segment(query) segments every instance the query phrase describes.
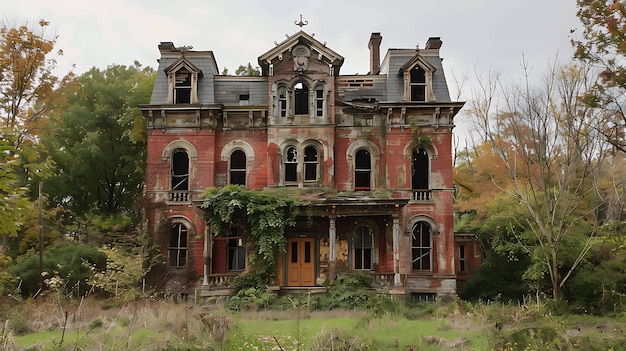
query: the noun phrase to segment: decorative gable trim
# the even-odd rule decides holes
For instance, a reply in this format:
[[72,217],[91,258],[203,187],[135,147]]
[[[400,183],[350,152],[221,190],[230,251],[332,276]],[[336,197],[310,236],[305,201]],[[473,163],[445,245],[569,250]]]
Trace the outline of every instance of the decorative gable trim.
[[[433,74],[436,70],[436,67],[430,63],[418,52],[414,57],[402,66],[399,70],[398,75],[403,77],[404,85],[403,101],[432,102],[436,101],[433,89]],[[420,94],[424,94],[423,99],[414,99],[413,96],[412,90],[411,71],[417,67],[421,68],[424,72],[424,80],[423,85],[425,86],[425,90]]]
[[164,71],[168,78],[168,93],[166,103],[171,104],[179,103],[176,98],[175,94],[177,87],[176,77],[178,72],[185,71],[190,75],[190,89],[187,93],[189,101],[185,101],[185,103],[193,104],[199,102],[198,95],[198,78],[203,76],[203,72],[195,65],[185,58],[184,54],[169,66],[164,69]]
[[[302,57],[296,52],[294,53],[294,49],[304,46],[308,52],[305,57],[314,56],[319,60],[325,62],[329,65],[329,74],[338,76],[340,68],[344,61],[343,57],[334,51],[326,47],[326,43],[321,43],[308,34],[302,31],[288,37],[283,42],[279,43],[275,42],[276,46],[262,55],[258,57],[258,62],[262,70],[262,75],[273,75],[271,68],[276,60],[283,61],[283,53],[288,52],[292,53],[296,57]],[[305,67],[303,64],[304,60],[296,64],[296,69]]]

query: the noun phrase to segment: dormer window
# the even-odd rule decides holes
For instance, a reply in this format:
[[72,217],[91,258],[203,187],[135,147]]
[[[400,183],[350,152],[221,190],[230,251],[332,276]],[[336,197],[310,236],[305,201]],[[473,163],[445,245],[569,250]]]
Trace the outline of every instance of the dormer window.
[[191,82],[191,74],[186,69],[182,69],[175,73],[175,77],[174,102],[177,104],[187,104],[191,103],[191,91],[192,87]]
[[421,102],[426,101],[426,73],[424,69],[418,66],[417,66],[410,70],[410,101],[419,101]]
[[184,57],[181,57],[164,70],[168,78],[168,94],[166,99],[166,103],[177,104],[191,104],[198,103],[198,78],[202,76],[202,72]]

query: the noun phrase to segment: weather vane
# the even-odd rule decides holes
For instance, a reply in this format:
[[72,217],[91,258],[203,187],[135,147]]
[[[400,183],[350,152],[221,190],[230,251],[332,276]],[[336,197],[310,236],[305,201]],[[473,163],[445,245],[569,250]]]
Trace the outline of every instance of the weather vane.
[[295,21],[294,20],[294,24],[300,26],[301,28],[309,23],[307,22],[309,21],[304,21],[303,23],[302,19],[302,15],[300,15],[300,20],[299,22]]

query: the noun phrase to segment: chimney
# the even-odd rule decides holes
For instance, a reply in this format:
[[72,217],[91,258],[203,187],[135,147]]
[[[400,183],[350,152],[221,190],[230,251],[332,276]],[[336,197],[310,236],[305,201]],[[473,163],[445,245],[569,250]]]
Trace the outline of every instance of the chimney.
[[368,46],[370,50],[370,70],[369,74],[379,74],[380,70],[380,44],[382,40],[382,36],[381,36],[380,32],[375,32],[371,34],[369,41]]
[[440,49],[442,45],[442,41],[441,41],[440,37],[430,37],[427,42],[426,45],[425,49]]
[[159,51],[162,52],[172,52],[176,51],[176,49],[173,43],[174,42],[160,42],[160,43],[158,46]]

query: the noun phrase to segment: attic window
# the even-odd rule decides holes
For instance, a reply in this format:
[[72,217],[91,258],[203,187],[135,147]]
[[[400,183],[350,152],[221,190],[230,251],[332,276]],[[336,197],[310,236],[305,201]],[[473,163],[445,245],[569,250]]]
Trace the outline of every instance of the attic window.
[[250,97],[250,95],[248,94],[240,94],[239,97],[239,101],[249,101]]
[[177,104],[187,104],[191,103],[191,73],[184,69],[180,69],[175,75],[174,101]]
[[426,101],[426,73],[424,69],[418,66],[417,66],[410,70],[410,101]]

